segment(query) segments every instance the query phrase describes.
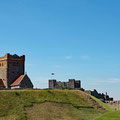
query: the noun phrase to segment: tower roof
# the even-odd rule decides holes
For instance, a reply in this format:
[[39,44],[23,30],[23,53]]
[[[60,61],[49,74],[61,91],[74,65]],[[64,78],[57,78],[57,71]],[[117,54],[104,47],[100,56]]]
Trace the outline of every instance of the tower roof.
[[23,79],[25,75],[22,75],[18,77],[10,86],[15,86],[19,85],[22,80]]

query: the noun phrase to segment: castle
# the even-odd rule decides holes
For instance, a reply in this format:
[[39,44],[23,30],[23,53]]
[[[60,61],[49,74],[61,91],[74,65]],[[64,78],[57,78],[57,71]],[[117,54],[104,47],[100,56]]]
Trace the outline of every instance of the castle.
[[68,82],[65,82],[57,81],[54,79],[50,80],[49,81],[49,88],[52,89],[59,88],[63,88],[76,89],[80,89],[81,87],[81,81],[79,80],[71,79],[70,78]]
[[81,81],[79,80],[71,79],[70,78],[68,82],[63,82],[55,80],[57,79],[52,79],[50,80],[49,81],[49,89],[65,89],[63,88],[68,89],[77,90],[81,90],[87,93],[88,94],[89,94],[99,99],[104,102],[108,102],[113,101],[113,98],[109,97],[110,96],[106,93],[107,94],[102,93],[98,93],[97,90],[94,89],[93,91],[89,90],[84,90],[86,89],[81,88]]
[[85,91],[86,93],[91,95],[99,99],[104,102],[114,101],[113,100],[113,98],[110,98],[108,94],[106,93],[107,94],[102,93],[98,93],[96,89],[92,90],[94,91],[88,90]]
[[16,88],[33,88],[33,85],[30,79],[27,75],[26,73],[25,75],[25,55],[21,56],[15,55],[17,54],[11,55],[9,53],[7,54],[3,57],[0,57],[0,87],[9,88],[13,89]]

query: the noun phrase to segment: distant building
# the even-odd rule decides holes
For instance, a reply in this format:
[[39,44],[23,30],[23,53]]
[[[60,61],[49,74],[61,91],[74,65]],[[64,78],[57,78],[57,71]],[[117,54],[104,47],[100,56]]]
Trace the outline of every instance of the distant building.
[[81,88],[81,81],[79,80],[71,79],[70,78],[68,82],[63,82],[55,80],[51,79],[53,80],[49,80],[49,88],[52,89],[59,88],[63,88],[76,89]]
[[[0,57],[0,79],[3,81],[0,83],[3,83],[5,87],[5,88],[9,88],[14,87],[15,89],[15,86],[19,85],[20,88],[33,88],[33,85],[29,78],[28,78],[26,74],[25,76],[25,55],[21,56],[15,55],[17,54],[11,55],[9,53],[7,54],[3,57]],[[21,77],[22,75],[22,79],[20,79]],[[24,81],[26,82],[23,82]]]
[[113,98],[110,98],[108,94],[107,96],[107,92],[106,94],[102,93],[98,93],[96,89],[92,90],[94,91],[89,90],[85,90],[85,92],[99,99],[104,102],[109,101],[113,101]]

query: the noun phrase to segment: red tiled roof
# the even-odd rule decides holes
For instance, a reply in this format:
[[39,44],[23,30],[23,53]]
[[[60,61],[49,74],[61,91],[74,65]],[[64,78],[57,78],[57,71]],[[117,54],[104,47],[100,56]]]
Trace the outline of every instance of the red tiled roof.
[[24,77],[26,75],[22,75],[18,77],[10,86],[14,86],[19,85],[19,84]]
[[1,78],[0,80],[0,87],[5,87],[5,86],[3,82]]

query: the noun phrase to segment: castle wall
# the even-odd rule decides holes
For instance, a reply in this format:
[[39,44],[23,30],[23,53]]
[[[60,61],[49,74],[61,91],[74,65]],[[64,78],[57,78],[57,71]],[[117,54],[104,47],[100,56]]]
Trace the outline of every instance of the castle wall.
[[75,83],[75,88],[81,88],[81,81],[80,80],[76,80]]
[[75,79],[69,79],[69,88],[74,89],[75,87]]
[[58,81],[57,83],[56,81],[56,87],[60,87],[58,86],[64,87],[65,86],[64,82],[62,82]]
[[50,89],[54,89],[56,86],[56,80],[49,80],[49,87]]
[[75,79],[69,79],[69,81],[68,82],[64,82],[53,80],[49,80],[49,88],[52,89],[62,87],[67,87],[71,89],[80,88],[81,88],[81,83],[79,79],[79,81],[75,81]]
[[22,60],[8,60],[8,85],[12,84],[19,76],[24,74],[24,61]]
[[55,83],[57,84],[54,86],[59,87],[68,87],[68,82],[63,82],[59,81]]
[[7,80],[7,76],[8,78],[7,73],[8,66],[7,61],[7,55],[3,56],[5,57],[0,57],[0,80],[1,78],[3,82],[6,87],[8,87]]
[[99,99],[104,102],[107,101],[113,101],[113,98],[110,98],[106,93],[106,95],[102,93],[102,94],[97,92],[94,88],[94,91],[88,90],[85,91],[86,93],[91,95]]

